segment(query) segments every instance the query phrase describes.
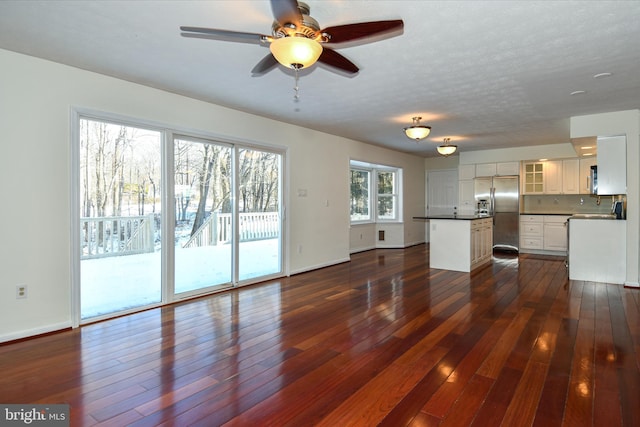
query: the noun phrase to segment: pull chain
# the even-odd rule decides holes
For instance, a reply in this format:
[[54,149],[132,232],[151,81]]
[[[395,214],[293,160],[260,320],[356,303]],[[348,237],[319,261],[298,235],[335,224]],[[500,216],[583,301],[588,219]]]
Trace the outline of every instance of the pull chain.
[[294,67],[295,76],[294,95],[294,102],[299,102],[300,97],[299,96],[299,88],[298,84],[299,78],[298,67]]

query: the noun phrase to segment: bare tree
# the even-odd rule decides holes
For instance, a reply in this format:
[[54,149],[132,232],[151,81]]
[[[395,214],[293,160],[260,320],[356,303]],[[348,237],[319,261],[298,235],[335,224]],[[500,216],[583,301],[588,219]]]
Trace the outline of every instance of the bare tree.
[[208,144],[203,144],[203,160],[199,172],[198,187],[199,199],[198,206],[191,233],[193,236],[204,222],[206,215],[206,207],[211,181],[212,174],[217,158],[218,151],[212,146]]

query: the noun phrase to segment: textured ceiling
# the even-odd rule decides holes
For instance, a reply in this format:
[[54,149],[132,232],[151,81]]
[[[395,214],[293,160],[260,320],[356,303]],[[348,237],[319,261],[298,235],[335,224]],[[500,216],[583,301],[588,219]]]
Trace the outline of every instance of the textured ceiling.
[[[462,151],[569,142],[569,118],[573,116],[640,108],[640,1],[405,1],[307,0],[313,16],[323,27],[373,20],[404,19],[403,33],[366,44],[337,47],[338,51],[360,67],[360,73],[349,77],[318,64],[300,73],[300,102],[293,102],[294,73],[281,67],[263,76],[253,78],[249,70],[268,53],[268,48],[257,45],[180,37],[179,25],[196,26],[269,34],[272,21],[269,1],[0,1],[0,48],[20,52],[325,132],[425,156],[435,156],[435,146],[448,136]],[[418,114],[433,128],[430,138],[418,144],[406,139],[401,130]],[[613,73],[610,77],[594,78],[598,73]],[[571,96],[578,89],[586,93]]]

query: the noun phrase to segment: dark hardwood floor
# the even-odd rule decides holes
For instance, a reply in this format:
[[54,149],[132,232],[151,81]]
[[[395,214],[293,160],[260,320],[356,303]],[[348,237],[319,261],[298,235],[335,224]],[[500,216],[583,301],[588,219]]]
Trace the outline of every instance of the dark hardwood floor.
[[640,291],[616,285],[568,280],[563,257],[497,255],[492,265],[470,274],[428,269],[428,246],[420,245],[403,250],[376,250],[353,255],[348,263],[50,335],[0,346],[0,403],[69,403],[72,425],[199,426],[376,426],[640,426]]

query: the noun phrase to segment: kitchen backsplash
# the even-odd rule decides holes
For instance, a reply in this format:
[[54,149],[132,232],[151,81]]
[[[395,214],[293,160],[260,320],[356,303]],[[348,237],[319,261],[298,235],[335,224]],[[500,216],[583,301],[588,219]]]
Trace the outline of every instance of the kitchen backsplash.
[[611,196],[601,196],[599,206],[597,196],[583,195],[523,195],[522,213],[537,214],[563,214],[586,213],[610,213],[612,208],[613,201]]

